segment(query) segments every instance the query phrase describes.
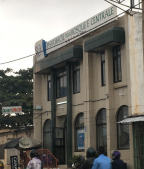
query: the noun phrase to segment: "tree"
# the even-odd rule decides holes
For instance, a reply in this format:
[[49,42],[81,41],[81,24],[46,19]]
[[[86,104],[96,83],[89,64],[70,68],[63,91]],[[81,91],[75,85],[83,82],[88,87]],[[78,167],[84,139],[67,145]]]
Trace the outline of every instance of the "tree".
[[[0,123],[2,128],[5,127],[15,127],[31,125],[33,124],[33,79],[33,68],[30,68],[17,71],[19,72],[14,72],[12,69],[8,68],[5,70],[0,70]],[[22,107],[24,114],[25,115],[21,115],[17,114],[16,116],[12,116],[8,115],[4,117],[2,114],[2,107],[6,107],[4,106],[22,106]],[[8,74],[12,74],[13,75],[8,75]]]

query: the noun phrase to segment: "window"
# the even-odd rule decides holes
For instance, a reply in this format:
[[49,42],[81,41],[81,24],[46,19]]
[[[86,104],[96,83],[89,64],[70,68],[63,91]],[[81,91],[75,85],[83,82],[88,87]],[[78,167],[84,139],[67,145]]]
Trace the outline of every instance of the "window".
[[57,75],[56,73],[57,79],[57,98],[65,97],[67,94],[67,78],[66,71],[66,67],[64,67],[62,68],[57,70]]
[[48,90],[48,101],[52,100],[51,99],[51,76],[52,75],[48,74],[48,82],[47,86]]
[[43,136],[43,148],[45,149],[49,149],[51,152],[51,120],[49,119],[47,120],[46,121],[44,125]]
[[[129,149],[130,146],[129,141],[129,125],[127,124],[121,124],[117,123],[117,135],[118,145],[118,149]],[[127,117],[128,117],[128,106],[124,106],[120,108],[117,115],[117,122],[121,121],[122,120]]]
[[75,94],[80,92],[80,62],[78,61],[79,62],[75,62],[73,65],[73,93]]
[[82,113],[78,114],[78,115],[75,122],[75,150],[78,151],[84,151],[85,149],[85,142],[84,144],[85,140],[84,125],[84,113]]
[[113,48],[113,61],[114,75],[114,83],[119,82],[123,81],[122,80],[121,65],[121,55],[120,46],[117,46]]
[[101,76],[102,82],[102,86],[105,86],[106,85],[105,78],[105,52],[103,52],[105,51],[101,52]]
[[104,146],[106,152],[107,148],[107,124],[106,113],[106,109],[101,109],[98,114],[96,122],[97,140],[97,148],[100,146]]

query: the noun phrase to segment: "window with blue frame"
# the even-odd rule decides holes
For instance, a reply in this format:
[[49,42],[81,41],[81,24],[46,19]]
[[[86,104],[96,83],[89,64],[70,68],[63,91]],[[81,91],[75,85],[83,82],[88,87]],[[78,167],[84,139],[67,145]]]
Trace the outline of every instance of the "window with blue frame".
[[64,67],[59,69],[58,68],[56,75],[56,82],[57,80],[56,86],[57,84],[56,92],[57,98],[65,97],[67,94],[67,80],[66,67]]

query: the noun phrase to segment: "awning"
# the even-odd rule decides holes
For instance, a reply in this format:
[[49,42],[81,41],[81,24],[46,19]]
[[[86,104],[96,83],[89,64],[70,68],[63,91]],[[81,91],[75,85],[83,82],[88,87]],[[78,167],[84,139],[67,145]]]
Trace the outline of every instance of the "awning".
[[125,123],[138,122],[144,121],[144,116],[132,116],[128,117],[124,119],[122,121],[116,122],[119,123]]
[[52,68],[54,66],[67,61],[71,61],[73,59],[78,59],[78,60],[83,58],[83,51],[82,46],[74,45],[71,46],[67,48],[50,55],[49,56],[45,58],[40,61],[36,62],[36,63],[33,67],[33,72],[36,73],[43,74],[43,71],[49,68]]
[[125,32],[124,28],[120,27],[114,27],[116,26],[112,27],[100,33],[95,36],[93,36],[89,39],[86,42],[85,40],[84,46],[85,52],[92,52],[92,53],[96,51],[96,49],[103,46],[103,45],[110,44],[114,43],[115,45],[121,43],[125,43]]

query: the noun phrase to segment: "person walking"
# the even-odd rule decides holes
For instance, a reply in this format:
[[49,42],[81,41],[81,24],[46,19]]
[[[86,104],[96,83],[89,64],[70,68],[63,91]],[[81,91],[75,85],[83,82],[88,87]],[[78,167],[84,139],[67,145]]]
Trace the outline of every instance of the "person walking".
[[96,157],[96,152],[94,148],[91,147],[87,149],[86,156],[87,158],[80,167],[79,169],[91,169],[92,165],[93,167],[93,162]]
[[98,149],[98,151],[99,157],[95,159],[93,164],[92,169],[111,169],[112,167],[111,163],[111,159],[108,157],[104,155],[105,150],[103,146],[100,146]]
[[42,164],[41,160],[38,159],[38,153],[34,148],[32,151],[31,149],[30,156],[32,159],[33,160],[30,160],[27,166],[27,169],[42,169]]
[[2,161],[0,161],[0,169],[4,169],[4,165]]
[[120,155],[121,156],[119,151],[114,151],[112,154],[112,158],[113,160],[112,165],[112,169],[125,169],[125,165],[124,162],[120,159]]

